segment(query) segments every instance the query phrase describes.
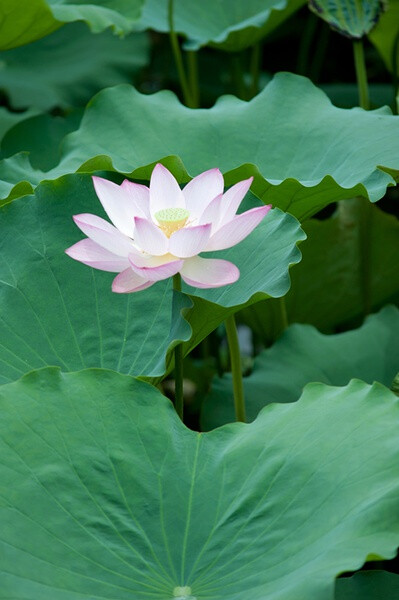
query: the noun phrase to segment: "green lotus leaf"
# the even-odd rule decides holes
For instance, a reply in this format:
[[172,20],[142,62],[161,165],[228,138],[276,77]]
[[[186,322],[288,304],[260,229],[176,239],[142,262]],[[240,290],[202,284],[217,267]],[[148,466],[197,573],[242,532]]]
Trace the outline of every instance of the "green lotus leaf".
[[[345,385],[353,378],[358,378],[370,383],[377,381],[390,387],[395,376],[399,370],[398,358],[399,352],[399,310],[391,305],[383,309],[380,313],[370,316],[359,329],[335,335],[323,335],[312,326],[295,324],[289,327],[271,348],[263,351],[255,358],[253,369],[250,375],[244,378],[244,385],[248,420],[253,420],[265,405],[274,402],[282,403],[293,402],[298,398],[306,384],[314,381],[335,385]],[[214,378],[211,389],[205,399],[203,406],[201,424],[203,429],[208,430],[235,420],[231,374],[226,374],[220,378]]]
[[43,39],[27,46],[3,52],[2,57],[2,67],[0,71],[0,87],[7,95],[12,106],[18,109],[29,107],[35,107],[44,111],[59,107],[64,108],[84,106],[94,94],[103,88],[124,82],[130,82],[134,73],[147,64],[149,56],[149,42],[146,34],[133,34],[121,40],[108,31],[94,36],[83,23],[71,23]]
[[64,23],[72,22],[77,20],[86,22],[90,28],[94,33],[99,33],[107,28],[111,27],[116,34],[122,35],[130,32],[137,27],[137,23],[140,17],[145,0],[51,0],[47,0],[55,18]]
[[46,36],[59,28],[62,24],[55,19],[49,6],[46,0],[20,0],[17,2],[14,0],[0,0],[0,49],[5,50],[23,45]]
[[5,107],[0,107],[0,142],[2,143],[4,137],[9,130],[19,123],[32,117],[37,115],[38,111],[34,109],[30,109],[26,111],[22,112],[13,112],[9,110]]
[[31,165],[36,169],[50,169],[59,162],[61,154],[61,145],[65,136],[72,131],[76,130],[79,126],[82,115],[82,110],[74,110],[64,117],[47,114],[39,114],[23,120],[15,125],[7,131],[2,140],[1,147],[1,157],[7,158],[18,153],[21,159],[28,160]]
[[[289,321],[309,323],[326,332],[334,332],[337,327],[347,327],[348,321],[362,318],[362,287],[359,274],[361,256],[360,235],[361,205],[355,201],[346,203],[344,209],[325,221],[311,220],[304,223],[303,227],[308,236],[306,241],[301,247],[303,258],[300,264],[291,271],[292,286],[285,299]],[[368,266],[370,275],[370,303],[373,310],[377,310],[386,303],[399,301],[399,265],[397,259],[399,252],[399,223],[397,218],[382,211],[375,206],[371,206]],[[254,306],[244,317],[265,344],[270,344],[279,332],[274,330],[275,314],[281,309],[272,301]]]
[[67,22],[80,21],[86,22],[94,33],[98,33],[111,26],[115,33],[122,34],[129,33],[134,27],[140,16],[144,0],[16,0],[0,0],[0,49],[5,50],[24,45],[37,40],[53,32]]
[[[399,118],[382,111],[347,110],[335,108],[324,94],[305,78],[284,73],[276,76],[263,92],[248,103],[229,96],[222,97],[212,109],[192,110],[182,106],[172,92],[164,91],[150,96],[141,94],[129,86],[118,86],[100,92],[90,103],[84,115],[80,129],[65,139],[63,157],[59,165],[49,172],[33,171],[19,155],[0,165],[0,197],[8,197],[17,183],[57,178],[61,175],[76,171],[93,172],[99,170],[113,170],[142,179],[148,179],[153,165],[161,159],[183,183],[204,170],[217,166],[225,173],[228,186],[251,175],[255,176],[253,190],[259,198],[303,219],[310,216],[332,202],[362,194],[374,202],[384,195],[388,185],[393,185],[399,162]],[[377,165],[383,165],[390,173],[384,171]]]
[[354,576],[337,579],[336,585],[335,600],[383,600],[392,599],[399,595],[399,576],[393,573],[382,571],[377,571],[372,570],[356,573]]
[[377,25],[368,36],[379,52],[389,70],[394,70],[396,64],[396,74],[399,75],[399,0],[389,0],[387,11],[381,17]]
[[[211,0],[201,0],[201,2],[188,2],[184,0],[174,0],[174,29],[189,39],[185,44],[187,48],[196,50],[205,45],[212,45],[224,50],[233,51],[238,51],[254,44],[267,35],[299,8],[307,0],[220,0],[216,3]],[[168,15],[168,4],[162,0],[146,0],[143,8],[140,26],[165,33],[169,32]]]
[[308,386],[298,403],[268,406],[251,425],[233,424],[204,435],[191,431],[181,423],[171,404],[156,388],[127,376],[97,369],[62,375],[56,368],[32,372],[20,380],[0,387],[1,432],[0,501],[0,598],[18,600],[80,600],[86,597],[124,600],[171,599],[253,600],[332,599],[336,574],[359,568],[369,554],[391,559],[399,542],[398,481],[398,400],[392,392],[377,384],[371,387],[357,380],[342,389],[316,384]]
[[217,254],[237,264],[241,271],[240,280],[231,286],[212,290],[198,290],[186,287],[191,296],[177,294],[173,316],[171,280],[161,282],[139,293],[121,295],[110,292],[113,274],[92,269],[67,257],[63,250],[84,237],[72,221],[72,215],[89,212],[105,217],[89,176],[73,175],[37,187],[36,197],[25,197],[0,208],[2,225],[0,275],[0,382],[9,381],[32,369],[48,365],[59,365],[63,370],[72,371],[91,366],[112,368],[117,371],[136,375],[159,376],[165,372],[168,352],[180,340],[184,340],[188,351],[242,305],[269,296],[283,296],[289,288],[288,266],[300,260],[300,253],[295,244],[305,237],[296,220],[276,209],[272,211],[248,238],[235,247]]
[[309,6],[311,10],[329,24],[335,30],[347,37],[359,39],[364,35],[369,33],[377,23],[384,8],[384,3],[380,0],[309,0]]

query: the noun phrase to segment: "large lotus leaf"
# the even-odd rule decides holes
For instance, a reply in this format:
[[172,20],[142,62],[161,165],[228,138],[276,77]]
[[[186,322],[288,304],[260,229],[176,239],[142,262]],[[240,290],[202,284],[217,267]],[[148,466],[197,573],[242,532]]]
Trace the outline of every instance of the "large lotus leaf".
[[381,0],[309,0],[309,6],[312,11],[328,23],[333,28],[349,38],[359,39],[364,35],[370,32],[377,22],[383,10],[384,4]]
[[38,111],[34,109],[32,109],[22,112],[13,112],[9,110],[5,107],[0,107],[0,144],[7,132],[20,122],[27,120],[36,115],[37,115]]
[[0,0],[0,50],[5,50],[29,43],[51,33],[63,24],[55,19],[46,0]]
[[[250,375],[244,378],[244,384],[248,419],[253,420],[265,405],[274,402],[294,402],[299,396],[307,383],[316,381],[334,385],[345,385],[353,378],[358,378],[370,383],[377,381],[389,387],[399,370],[399,310],[392,306],[385,308],[379,313],[368,318],[361,328],[336,335],[324,335],[312,326],[295,324],[289,327],[272,347],[261,352],[255,359],[253,369]],[[222,378],[215,377],[212,383],[212,387],[203,404],[202,417],[202,428],[207,430],[235,420],[231,374],[225,374]]]
[[137,27],[137,23],[140,17],[145,0],[47,0],[55,18],[64,23],[72,22],[77,20],[86,22],[94,33],[99,33],[109,27],[117,34],[125,34],[130,32]]
[[89,212],[104,215],[89,176],[72,175],[51,183],[44,183],[37,189],[36,196],[20,199],[1,208],[2,224],[0,274],[0,337],[1,341],[0,382],[18,378],[21,373],[46,365],[59,365],[65,370],[76,370],[89,366],[107,367],[121,372],[139,375],[162,375],[165,370],[165,357],[170,346],[178,340],[189,340],[191,333],[190,327],[180,313],[192,306],[193,301],[200,305],[186,315],[194,331],[187,351],[221,323],[228,315],[238,310],[238,306],[261,297],[285,295],[290,285],[288,271],[289,265],[301,259],[296,245],[304,236],[296,219],[277,210],[271,211],[251,235],[239,245],[217,255],[232,260],[241,270],[239,282],[217,290],[198,290],[186,287],[193,300],[183,294],[178,295],[173,320],[171,280],[159,283],[140,293],[122,295],[111,293],[112,274],[92,269],[73,260],[64,254],[65,249],[83,237],[72,221],[72,214]]
[[398,480],[399,439],[397,433],[399,424],[398,401],[394,394],[380,385],[370,387],[357,380],[344,389],[311,384],[297,403],[267,407],[251,425],[234,424],[204,435],[189,430],[181,423],[169,401],[150,385],[110,371],[94,370],[62,375],[55,369],[44,369],[0,388],[1,431],[0,598],[6,600],[80,600],[84,598],[184,600],[289,600],[331,600],[336,574],[359,568],[368,555],[391,558],[399,541]]
[[51,35],[28,46],[3,52],[0,73],[0,87],[7,95],[12,106],[18,109],[32,106],[45,111],[57,107],[84,106],[94,94],[104,87],[131,81],[133,74],[147,63],[149,54],[149,43],[146,34],[134,34],[120,40],[109,31],[94,36],[83,23],[74,23],[65,26]]
[[336,585],[335,600],[393,600],[399,596],[399,575],[390,572],[369,570],[357,573],[352,577],[347,577],[338,579]]
[[79,169],[88,172],[99,170],[113,170],[148,179],[154,162],[169,156],[165,163],[182,182],[206,169],[218,166],[227,176],[228,185],[254,173],[253,191],[264,201],[288,211],[301,219],[310,216],[331,202],[356,195],[364,195],[374,202],[383,196],[388,185],[394,184],[394,177],[377,167],[382,164],[394,174],[399,167],[399,118],[386,112],[339,109],[331,105],[329,99],[306,78],[284,73],[276,76],[263,92],[248,103],[229,96],[222,97],[212,109],[191,110],[183,106],[171,92],[165,91],[150,96],[141,94],[129,86],[118,86],[99,93],[89,104],[80,129],[65,139],[63,158],[57,168],[47,173],[33,171],[19,155],[0,166],[0,191],[4,197],[11,193],[14,184],[28,180],[52,179]]
[[399,76],[399,0],[389,0],[387,12],[382,15],[376,27],[374,28],[369,37],[379,52],[388,68],[392,71],[396,64],[396,72]]
[[[238,51],[252,45],[268,34],[307,1],[305,0],[220,0],[216,3],[212,0],[201,0],[201,2],[188,2],[184,0],[174,0],[174,27],[176,31],[184,35],[188,40],[186,47],[192,49],[196,49],[209,44],[225,50]],[[163,32],[169,32],[168,15],[168,3],[163,0],[146,0],[140,22],[141,26]]]
[[64,117],[47,114],[40,114],[24,120],[13,127],[4,135],[1,144],[1,157],[8,157],[20,152],[26,152],[29,156],[29,161],[32,166],[37,169],[50,169],[59,162],[61,151],[61,143],[65,136],[78,128],[82,115],[82,110],[76,110],[70,112]]
[[51,33],[60,27],[63,23],[75,21],[85,21],[94,33],[98,33],[109,27],[113,29],[115,33],[122,34],[130,32],[139,18],[144,0],[7,0],[0,0],[0,50],[6,50],[33,42]]
[[[325,332],[334,331],[337,326],[342,326],[352,319],[361,317],[362,303],[362,288],[359,274],[361,255],[359,202],[346,203],[345,210],[324,221],[310,220],[302,225],[309,238],[301,247],[303,258],[300,264],[291,271],[292,285],[285,299],[289,321],[310,323]],[[396,302],[399,298],[399,264],[397,260],[399,253],[399,223],[397,218],[382,211],[372,205],[369,250],[369,258],[371,305],[375,311],[390,301]],[[274,314],[277,309],[273,300],[270,304],[260,303],[244,316],[247,321],[266,344],[275,339]]]

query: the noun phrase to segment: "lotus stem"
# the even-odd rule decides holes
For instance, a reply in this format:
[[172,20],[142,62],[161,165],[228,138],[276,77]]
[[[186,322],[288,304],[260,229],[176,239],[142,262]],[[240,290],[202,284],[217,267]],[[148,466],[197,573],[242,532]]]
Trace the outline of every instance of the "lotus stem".
[[247,97],[247,90],[245,85],[242,64],[242,56],[238,53],[233,53],[231,57],[232,79],[235,90],[237,97],[245,101]]
[[198,108],[200,103],[200,92],[198,76],[198,66],[197,51],[187,51],[188,76],[190,85],[191,97],[193,108]]
[[183,60],[178,38],[174,28],[174,0],[168,0],[168,19],[170,40],[180,83],[185,103],[188,107],[193,108],[193,104],[187,79],[184,67]]
[[399,32],[396,36],[393,46],[392,55],[392,70],[394,93],[395,98],[394,103],[394,109],[393,111],[396,116],[399,112],[399,101],[398,97],[399,93],[399,83],[398,70],[399,64],[398,64],[399,42]]
[[[174,352],[175,358],[175,368],[174,372],[175,378],[175,408],[177,413],[183,422],[184,408],[183,381],[183,347],[181,342],[175,348]],[[181,292],[181,277],[179,273],[173,276],[173,290]]]
[[313,82],[318,82],[320,79],[324,64],[326,54],[329,42],[330,32],[330,27],[325,23],[321,23],[319,19],[318,24],[320,28],[317,38],[317,43],[314,52],[312,56],[312,62],[309,71],[309,76]]
[[353,41],[353,47],[355,67],[357,80],[359,99],[359,103],[360,107],[366,110],[370,109],[369,92],[368,87],[367,74],[365,62],[363,41],[361,39]]
[[338,203],[338,214],[342,225],[345,229],[349,224],[353,225],[353,221],[358,223],[358,249],[359,255],[358,278],[358,284],[360,288],[363,315],[366,316],[371,312],[372,306],[372,291],[371,287],[372,271],[372,240],[373,218],[373,208],[369,200],[361,197],[344,200]]
[[371,267],[372,239],[373,215],[373,210],[370,200],[363,198],[357,198],[358,208],[359,229],[360,271],[361,288],[363,305],[363,312],[364,316],[370,314],[372,306],[371,281],[372,271]]
[[288,326],[288,319],[286,306],[285,297],[281,297],[277,299],[277,300],[279,308],[280,322],[280,332],[282,333]]
[[[371,238],[372,216],[372,208],[370,202],[358,197],[357,201],[358,205],[359,233],[360,255],[360,276],[363,307],[363,313],[365,316],[371,312],[371,291],[370,287],[371,277]],[[363,41],[361,39],[353,41],[354,58],[357,81],[359,96],[359,103],[362,109],[368,110],[370,106],[367,73],[365,61]]]
[[250,62],[251,82],[251,98],[257,95],[259,91],[259,80],[261,68],[261,45],[259,42],[254,45],[252,49]]
[[225,324],[229,349],[233,384],[233,390],[236,421],[246,422],[246,418],[245,401],[243,383],[241,358],[236,324],[234,315],[231,315],[226,319]]
[[307,75],[310,62],[310,54],[312,45],[314,41],[319,19],[313,14],[309,12],[306,23],[301,36],[297,61],[297,73],[301,75]]

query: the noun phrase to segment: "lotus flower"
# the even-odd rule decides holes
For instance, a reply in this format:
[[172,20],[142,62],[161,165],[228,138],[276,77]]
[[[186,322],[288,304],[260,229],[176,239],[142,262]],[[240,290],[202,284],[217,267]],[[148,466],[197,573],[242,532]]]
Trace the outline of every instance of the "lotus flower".
[[95,191],[112,224],[94,214],[80,214],[73,217],[76,224],[87,237],[66,250],[69,256],[85,264],[98,269],[118,273],[113,281],[112,290],[118,293],[128,293],[142,290],[159,281],[180,273],[185,283],[198,288],[212,288],[234,283],[239,277],[239,270],[233,263],[220,259],[199,257],[199,253],[230,248],[248,236],[270,210],[270,206],[257,207],[237,215],[237,210],[252,182],[252,177],[236,184],[223,194],[224,181],[221,172],[217,169],[208,170],[194,178],[181,190],[173,175],[161,164],[157,164],[153,170],[149,188],[126,180],[120,186],[101,177],[93,177]]

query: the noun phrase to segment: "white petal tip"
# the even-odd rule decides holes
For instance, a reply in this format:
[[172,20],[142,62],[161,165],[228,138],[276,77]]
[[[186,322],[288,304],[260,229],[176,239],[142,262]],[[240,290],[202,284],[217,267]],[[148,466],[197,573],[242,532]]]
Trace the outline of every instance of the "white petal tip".
[[162,171],[168,171],[169,174],[171,172],[161,163],[157,163],[154,168],[153,171],[153,172],[157,170]]
[[95,190],[97,191],[97,188],[101,186],[117,186],[117,184],[116,184],[111,181],[101,177],[97,176],[92,176],[92,179]]
[[215,168],[209,169],[208,173],[213,173],[218,175],[222,175],[222,173],[220,169],[216,167]]
[[128,293],[125,289],[121,289],[117,284],[112,283],[111,290],[112,288],[112,292],[117,293]]
[[69,257],[74,258],[75,258],[74,253],[74,249],[76,245],[76,244],[64,250],[64,253],[68,255]]

